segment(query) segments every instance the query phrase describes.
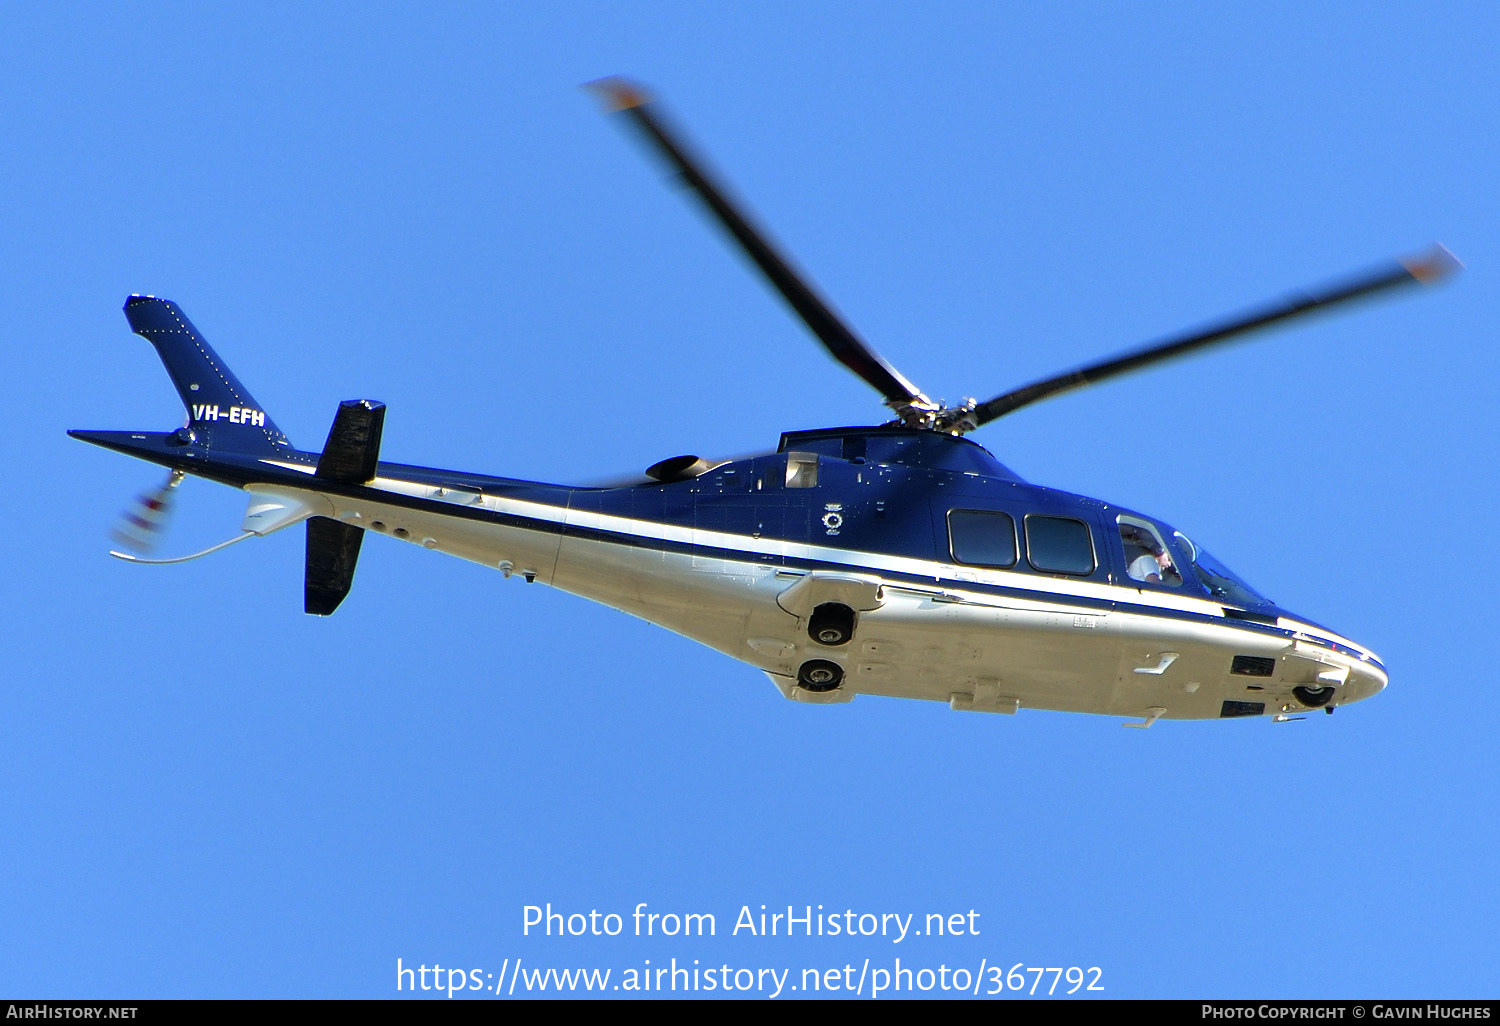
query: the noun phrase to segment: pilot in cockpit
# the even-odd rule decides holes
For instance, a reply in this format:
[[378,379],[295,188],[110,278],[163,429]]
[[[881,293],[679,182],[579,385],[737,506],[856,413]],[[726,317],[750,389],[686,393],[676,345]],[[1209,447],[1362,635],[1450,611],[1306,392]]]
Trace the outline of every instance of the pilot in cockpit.
[[1128,523],[1121,523],[1120,528],[1126,555],[1127,573],[1131,579],[1145,583],[1176,585],[1182,580],[1168,553],[1152,532]]

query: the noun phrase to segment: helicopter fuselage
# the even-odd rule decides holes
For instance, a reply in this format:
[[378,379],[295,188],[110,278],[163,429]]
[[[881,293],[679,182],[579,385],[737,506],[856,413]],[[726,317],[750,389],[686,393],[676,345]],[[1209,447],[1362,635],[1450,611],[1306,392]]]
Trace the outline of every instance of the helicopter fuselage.
[[[806,703],[841,703],[863,694],[944,701],[953,709],[1013,713],[1022,708],[1096,713],[1153,720],[1280,716],[1351,703],[1379,692],[1388,680],[1382,663],[1366,648],[1269,603],[1232,577],[1165,524],[1101,501],[1027,483],[968,439],[891,426],[789,432],[776,452],[695,468],[696,476],[611,488],[569,487],[381,462],[368,484],[350,485],[313,478],[320,455],[287,448],[271,457],[209,451],[158,433],[76,432],[89,441],[245,489],[272,506],[328,519],[450,554],[601,602],[701,642],[766,672],[784,696]],[[1133,579],[1122,525],[1149,525],[1176,567],[1166,581]]]

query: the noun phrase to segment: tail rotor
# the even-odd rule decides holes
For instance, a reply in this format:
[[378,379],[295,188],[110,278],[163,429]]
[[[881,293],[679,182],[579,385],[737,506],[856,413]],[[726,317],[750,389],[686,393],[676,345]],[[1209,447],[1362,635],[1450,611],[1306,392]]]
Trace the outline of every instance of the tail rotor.
[[115,543],[137,555],[148,555],[156,550],[166,529],[174,503],[176,490],[186,475],[182,471],[172,470],[162,484],[137,496],[133,502],[122,511],[116,524],[109,534]]

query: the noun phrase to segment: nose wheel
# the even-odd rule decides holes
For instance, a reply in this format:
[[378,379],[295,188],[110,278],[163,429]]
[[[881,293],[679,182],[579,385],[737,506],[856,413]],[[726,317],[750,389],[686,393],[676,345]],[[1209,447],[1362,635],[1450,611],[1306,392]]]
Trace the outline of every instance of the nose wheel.
[[797,678],[798,686],[807,692],[820,693],[836,690],[841,685],[844,675],[843,668],[830,660],[813,659],[803,663],[799,669]]
[[1293,696],[1303,705],[1309,708],[1327,707],[1336,694],[1336,688],[1332,686],[1315,687],[1297,686],[1292,689]]

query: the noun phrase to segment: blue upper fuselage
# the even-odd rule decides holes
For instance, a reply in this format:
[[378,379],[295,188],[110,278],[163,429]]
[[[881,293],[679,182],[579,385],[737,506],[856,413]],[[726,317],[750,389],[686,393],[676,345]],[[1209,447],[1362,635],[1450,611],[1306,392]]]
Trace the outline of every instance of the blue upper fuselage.
[[[1245,613],[1243,619],[1272,624],[1281,615],[1308,623],[1264,599],[1166,524],[1105,502],[1025,482],[984,448],[966,438],[898,426],[821,429],[786,433],[777,451],[736,459],[684,480],[596,488],[567,486],[381,462],[380,477],[531,501],[546,505],[747,538],[743,555],[774,566],[784,561],[773,541],[907,557],[960,567],[965,565],[1206,598]],[[304,487],[319,457],[287,446],[272,457],[224,452],[181,440],[171,433],[72,432],[98,444],[236,486],[279,482]],[[1152,525],[1180,574],[1168,583],[1143,581],[1132,575],[1120,526],[1121,516]],[[961,550],[954,534],[954,513],[1010,535],[1006,559],[976,561]],[[1063,570],[1036,551],[1036,537],[1070,524],[1086,549],[1077,564]],[[504,515],[408,496],[401,501],[454,515],[484,518]],[[320,479],[319,489],[357,494],[379,485],[338,485]],[[568,531],[566,525],[538,523],[535,529]]]
[[[824,429],[784,433],[778,451],[725,463],[689,480],[619,489],[575,490],[570,497],[571,508],[641,520],[675,523],[701,530],[988,568],[1190,595],[1248,612],[1247,618],[1273,623],[1278,616],[1293,616],[1262,597],[1165,523],[1098,500],[1028,483],[981,446],[965,438],[898,426]],[[1162,583],[1131,578],[1119,517],[1151,523],[1179,574]],[[1007,562],[976,562],[958,549],[952,519],[954,512],[995,514],[984,523],[1014,532]],[[1062,572],[1033,550],[1032,527],[1052,527],[1061,522],[1079,524],[1080,544],[1091,548],[1080,564]]]

